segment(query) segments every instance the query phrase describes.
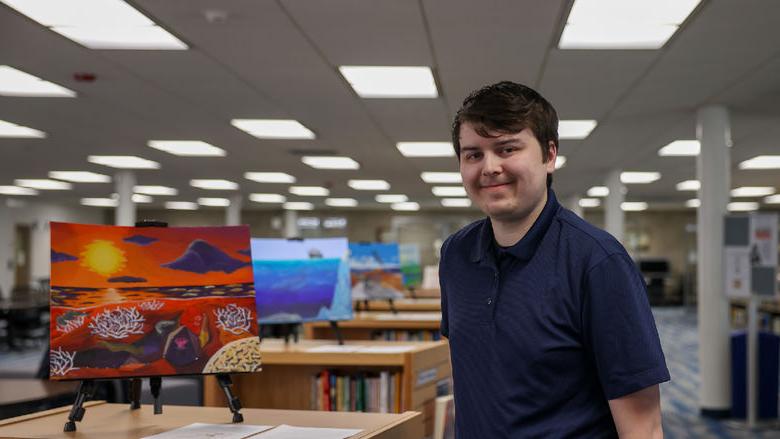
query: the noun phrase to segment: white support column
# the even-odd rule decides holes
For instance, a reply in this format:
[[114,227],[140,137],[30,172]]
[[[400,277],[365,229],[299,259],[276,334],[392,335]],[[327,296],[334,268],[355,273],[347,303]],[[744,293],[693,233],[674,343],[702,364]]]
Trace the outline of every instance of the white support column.
[[623,242],[624,232],[624,213],[621,206],[624,200],[625,194],[625,188],[619,177],[622,170],[618,169],[610,172],[607,176],[606,183],[609,193],[605,199],[605,225],[606,231],[616,238],[618,241]]
[[241,213],[243,198],[241,194],[236,194],[230,197],[230,203],[226,209],[226,225],[231,226],[241,225]]
[[284,237],[289,238],[300,237],[300,233],[297,222],[298,216],[297,211],[293,210],[284,210]]
[[578,195],[573,195],[566,198],[564,204],[565,207],[573,212],[580,217],[583,218],[584,216],[583,208],[579,204],[581,197]]
[[134,226],[136,221],[136,210],[134,202],[132,200],[133,190],[136,183],[135,175],[130,171],[119,171],[115,176],[115,190],[118,196],[118,204],[115,213],[115,224],[122,226]]
[[697,276],[698,304],[699,364],[701,380],[700,391],[700,408],[704,414],[721,414],[730,409],[731,402],[729,303],[725,295],[723,273],[724,216],[727,212],[730,188],[730,159],[727,145],[731,143],[729,114],[726,108],[721,106],[711,106],[699,109],[697,116],[697,137],[701,144],[701,150],[696,163],[697,177],[701,184],[699,192],[700,204],[697,221],[697,253],[698,257]]

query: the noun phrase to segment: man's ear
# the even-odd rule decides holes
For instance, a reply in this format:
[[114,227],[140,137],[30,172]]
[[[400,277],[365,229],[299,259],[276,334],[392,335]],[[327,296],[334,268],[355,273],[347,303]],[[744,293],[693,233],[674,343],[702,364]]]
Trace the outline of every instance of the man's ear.
[[555,161],[557,157],[558,149],[554,141],[548,141],[548,153],[547,157],[548,157],[547,163],[548,167],[548,172],[552,172],[555,168]]

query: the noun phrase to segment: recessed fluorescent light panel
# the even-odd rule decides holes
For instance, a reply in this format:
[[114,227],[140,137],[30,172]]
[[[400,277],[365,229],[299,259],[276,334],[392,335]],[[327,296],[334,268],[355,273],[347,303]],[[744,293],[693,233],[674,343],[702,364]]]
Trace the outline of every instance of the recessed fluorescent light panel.
[[72,189],[72,184],[70,183],[55,180],[45,179],[18,179],[13,182],[17,186],[25,187],[33,189],[44,190],[68,190]]
[[462,183],[462,178],[459,172],[422,172],[421,175],[422,180],[427,183],[437,184],[448,183]]
[[621,182],[625,184],[646,184],[651,183],[660,179],[661,175],[659,172],[622,172],[620,176]]
[[567,160],[565,156],[560,156],[560,155],[556,157],[555,168],[556,170],[561,168],[566,165]]
[[88,156],[88,162],[121,169],[159,169],[160,167],[159,163],[135,156]]
[[623,211],[642,211],[647,209],[649,205],[645,202],[624,202],[620,204]]
[[197,198],[197,202],[199,205],[213,207],[226,207],[230,205],[230,200],[226,198],[216,198],[205,197],[201,198]]
[[403,202],[401,203],[396,203],[391,205],[391,209],[398,211],[417,211],[421,208],[417,202]]
[[560,119],[558,129],[559,140],[578,140],[585,139],[597,125],[597,121],[593,120],[561,120]]
[[84,171],[52,171],[47,175],[51,178],[54,179],[80,183],[107,183],[111,182],[111,177],[106,175]]
[[154,195],[167,196],[174,196],[178,194],[178,190],[174,188],[170,187],[153,185],[135,185],[133,191],[138,194]]
[[780,155],[761,155],[742,162],[739,165],[739,169],[749,170],[750,169],[780,169]]
[[775,193],[775,187],[760,187],[746,186],[744,187],[739,187],[731,190],[729,194],[733,197],[759,197],[771,195]]
[[432,188],[433,194],[437,196],[444,197],[465,197],[467,196],[465,188],[461,186],[436,186]]
[[303,163],[316,169],[336,169],[355,170],[360,168],[360,165],[354,160],[348,157],[334,156],[305,156],[301,158]]
[[441,198],[441,204],[446,207],[471,207],[471,200],[467,198]]
[[193,202],[179,201],[170,201],[165,203],[165,208],[172,210],[198,210],[198,204]]
[[455,152],[452,143],[448,142],[398,142],[396,146],[403,156],[408,157],[451,157],[455,156]]
[[254,202],[263,203],[283,203],[286,201],[286,197],[284,195],[272,193],[254,193],[249,195],[249,199]]
[[604,186],[595,186],[588,189],[587,194],[590,197],[605,197],[609,195],[609,188]]
[[238,184],[234,182],[222,179],[194,179],[190,181],[190,185],[197,188],[211,190],[238,190]]
[[375,196],[375,201],[382,203],[399,203],[408,201],[407,195],[403,194],[379,194]]
[[38,191],[30,188],[16,186],[2,185],[0,188],[0,195],[7,195],[30,196],[38,195]]
[[314,207],[312,203],[306,202],[287,202],[283,204],[283,208],[287,210],[313,210]]
[[383,180],[348,180],[348,186],[356,190],[390,190],[390,185],[387,181]]
[[658,154],[660,156],[697,156],[700,151],[700,142],[697,140],[676,140],[659,149]]
[[576,0],[570,12],[558,45],[559,49],[659,49],[667,42],[698,4],[701,0],[670,0],[660,2],[656,0],[637,0],[628,2],[619,0]]
[[237,128],[255,137],[263,139],[315,139],[315,134],[299,122],[295,120],[277,119],[232,119],[231,124]]
[[330,193],[328,189],[324,187],[316,186],[293,186],[289,188],[289,192],[296,195],[303,196],[328,196]]
[[686,180],[676,184],[676,189],[679,191],[696,191],[700,189],[700,182],[697,180]]
[[150,196],[137,193],[133,194],[131,198],[134,203],[145,204],[151,203],[154,199]]
[[324,201],[326,205],[334,207],[354,207],[358,205],[357,200],[352,198],[328,198]]
[[760,204],[756,202],[729,202],[726,208],[730,211],[751,211],[758,210]]
[[41,131],[9,122],[0,120],[0,137],[15,138],[45,138],[47,134]]
[[772,195],[765,198],[764,198],[763,202],[767,204],[780,204],[780,195]]
[[585,208],[592,208],[600,206],[601,202],[599,199],[595,198],[583,198],[578,201],[579,206]]
[[23,97],[75,97],[76,93],[73,91],[35,76],[3,64],[0,68],[0,95],[6,96]]
[[110,198],[81,198],[80,204],[87,206],[98,207],[118,207],[118,201],[114,199]]
[[247,172],[243,175],[246,179],[262,183],[295,183],[297,179],[293,176],[285,173],[279,172]]
[[685,206],[689,208],[696,208],[700,207],[701,203],[699,199],[690,199],[685,202]]
[[342,66],[338,69],[358,95],[363,98],[434,98],[439,97],[431,69],[427,67],[377,66]]
[[186,50],[188,46],[125,2],[120,0],[71,0],[67,1],[53,0],[32,1],[28,0],[0,0],[33,20],[70,39],[91,49],[178,50]]
[[223,149],[202,141],[192,140],[152,140],[148,142],[148,146],[177,156],[200,157],[221,157],[227,155]]

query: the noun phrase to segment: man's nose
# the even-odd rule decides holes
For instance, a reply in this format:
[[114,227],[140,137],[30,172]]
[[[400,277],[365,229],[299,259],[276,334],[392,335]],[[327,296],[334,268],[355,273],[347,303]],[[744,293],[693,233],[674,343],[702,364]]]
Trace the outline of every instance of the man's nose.
[[484,158],[483,165],[482,174],[486,176],[495,175],[502,173],[501,158],[493,154],[487,153]]

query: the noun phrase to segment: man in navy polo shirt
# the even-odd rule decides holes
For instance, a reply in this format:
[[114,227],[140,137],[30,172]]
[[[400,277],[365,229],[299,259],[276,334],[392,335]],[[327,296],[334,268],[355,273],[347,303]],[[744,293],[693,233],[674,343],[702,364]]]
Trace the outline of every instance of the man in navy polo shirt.
[[472,200],[488,217],[471,224],[449,237],[441,249],[440,276],[443,314],[441,331],[450,341],[456,412],[456,434],[458,438],[595,437],[662,437],[659,384],[670,379],[645,291],[644,281],[622,245],[607,233],[594,227],[558,204],[550,183],[558,150],[558,117],[552,106],[534,90],[519,84],[502,82],[478,90],[467,97],[456,115],[452,133],[464,186]]

